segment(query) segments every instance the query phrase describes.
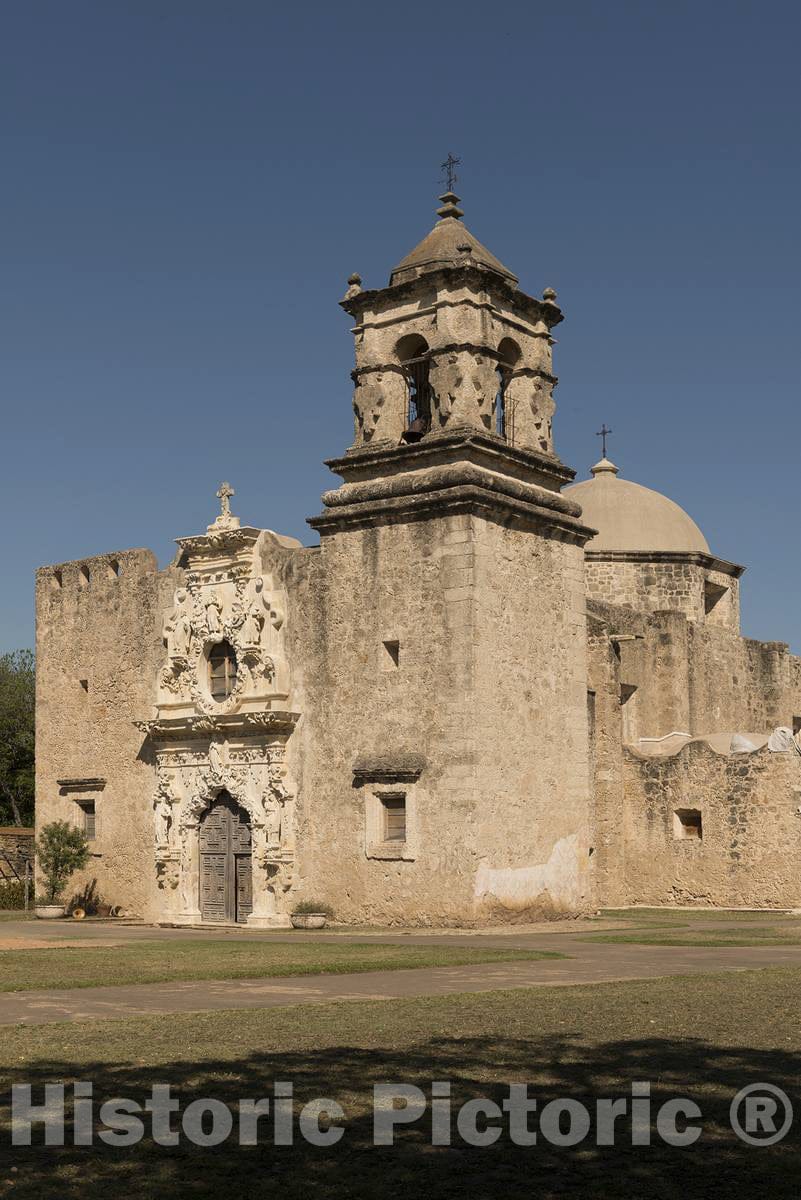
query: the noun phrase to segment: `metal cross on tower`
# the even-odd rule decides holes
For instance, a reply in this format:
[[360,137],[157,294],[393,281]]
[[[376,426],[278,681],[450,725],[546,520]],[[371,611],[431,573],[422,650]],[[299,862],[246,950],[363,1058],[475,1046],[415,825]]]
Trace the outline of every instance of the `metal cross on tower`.
[[452,192],[455,184],[458,178],[455,171],[455,167],[460,164],[461,160],[453,155],[449,152],[447,159],[441,165],[444,175],[443,183],[445,183],[449,192]]
[[602,457],[606,459],[607,453],[607,436],[613,432],[613,430],[607,427],[604,421],[600,431],[597,431],[596,436],[602,437]]

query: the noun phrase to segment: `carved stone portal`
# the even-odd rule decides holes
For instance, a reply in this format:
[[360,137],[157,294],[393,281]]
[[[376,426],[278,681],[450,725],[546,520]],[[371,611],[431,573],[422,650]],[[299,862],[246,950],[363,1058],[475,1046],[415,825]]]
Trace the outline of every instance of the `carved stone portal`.
[[[248,925],[288,925],[289,896],[294,878],[294,787],[284,771],[285,747],[298,716],[285,710],[290,686],[282,632],[285,604],[282,592],[263,571],[259,542],[263,531],[241,526],[230,510],[231,486],[223,483],[218,492],[222,510],[203,536],[179,539],[186,572],[185,582],[176,589],[162,626],[166,660],[160,672],[155,720],[136,723],[148,736],[156,761],[156,784],[152,800],[155,870],[162,919],[189,924],[201,921],[201,826],[214,810],[217,816],[206,826],[207,836],[223,808],[246,814],[241,823],[249,841],[247,872],[241,863],[243,896],[252,889]],[[235,681],[228,694],[216,699],[210,689],[209,657],[216,644],[228,641],[236,658]],[[217,910],[206,895],[206,916]]]

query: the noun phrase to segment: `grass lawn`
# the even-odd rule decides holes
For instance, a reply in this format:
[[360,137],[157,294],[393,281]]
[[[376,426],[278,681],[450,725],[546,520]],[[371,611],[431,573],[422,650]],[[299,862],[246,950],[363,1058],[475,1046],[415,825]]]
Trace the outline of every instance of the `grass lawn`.
[[369,943],[333,943],[329,941],[281,942],[177,939],[169,941],[140,941],[121,946],[61,947],[0,951],[0,992],[175,981],[262,978],[285,975],[340,974],[374,970],[391,970],[565,957],[561,954],[535,950],[469,947],[396,945]]
[[[154,1083],[169,1083],[183,1106],[198,1097],[213,1097],[233,1106],[240,1097],[268,1097],[276,1080],[293,1081],[296,1109],[313,1097],[334,1097],[345,1110],[344,1137],[328,1149],[308,1145],[297,1133],[294,1146],[273,1146],[269,1121],[257,1147],[239,1147],[234,1138],[214,1148],[157,1146],[149,1138],[131,1147],[9,1147],[6,1107],[0,1115],[0,1195],[28,1198],[174,1200],[187,1197],[217,1197],[345,1200],[419,1194],[436,1198],[529,1199],[667,1200],[706,1197],[796,1199],[801,1163],[798,1131],[770,1149],[743,1145],[730,1131],[728,1115],[732,1095],[749,1083],[768,1080],[801,1104],[800,970],[770,969],[685,978],[423,998],[0,1029],[0,1089],[6,1102],[10,1084],[91,1080],[96,1104],[115,1096],[144,1101]],[[466,1146],[455,1131],[452,1146],[430,1146],[429,1115],[401,1131],[394,1147],[373,1147],[371,1101],[374,1083],[399,1082],[420,1086],[429,1097],[431,1080],[450,1081],[454,1113],[469,1098],[504,1099],[510,1082],[526,1083],[541,1107],[554,1098],[573,1098],[593,1108],[596,1097],[629,1097],[633,1081],[651,1081],[654,1109],[671,1097],[688,1097],[702,1108],[703,1137],[694,1147],[668,1148],[655,1135],[653,1146],[632,1148],[625,1123],[616,1146],[596,1148],[591,1137],[577,1147],[515,1146],[506,1134],[486,1149]]]
[[604,909],[600,913],[604,919],[612,918],[640,922],[640,921],[661,923],[732,922],[768,921],[772,922],[797,919],[792,913],[767,910],[730,910],[710,908],[698,909],[664,908],[644,908]]
[[[801,945],[801,922],[796,915],[765,912],[727,912],[708,910],[683,913],[656,909],[637,910],[611,910],[604,913],[605,917],[628,917],[636,923],[634,927],[595,934],[576,934],[577,940],[603,943],[703,947],[793,945]],[[710,924],[713,928],[700,928]]]

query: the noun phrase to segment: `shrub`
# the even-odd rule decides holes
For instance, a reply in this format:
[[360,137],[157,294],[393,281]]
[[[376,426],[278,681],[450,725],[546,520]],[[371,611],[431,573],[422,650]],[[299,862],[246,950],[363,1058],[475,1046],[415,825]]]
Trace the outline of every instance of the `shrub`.
[[36,843],[36,855],[45,887],[44,894],[41,898],[44,903],[51,904],[60,903],[63,890],[68,880],[74,871],[82,869],[89,859],[88,841],[84,832],[64,821],[55,821],[43,827]]
[[[23,881],[15,880],[0,881],[0,910],[22,910],[25,906],[25,887]],[[29,894],[29,900],[33,896]]]

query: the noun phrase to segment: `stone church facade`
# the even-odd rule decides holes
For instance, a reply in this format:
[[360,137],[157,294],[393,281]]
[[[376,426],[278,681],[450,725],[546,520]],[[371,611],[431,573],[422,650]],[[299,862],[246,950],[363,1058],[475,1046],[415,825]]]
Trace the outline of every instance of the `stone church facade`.
[[625,480],[606,458],[578,485],[553,448],[553,329],[563,318],[552,289],[536,299],[464,226],[456,195],[448,192],[432,232],[393,270],[387,287],[369,291],[352,275],[342,306],[353,322],[355,442],[328,466],[340,480],[310,523],[320,540],[314,547],[241,522],[231,511],[232,488],[219,487],[220,513],[202,534],[178,538],[176,559],[162,571],[149,550],[122,551],[41,569],[37,576],[37,823],[66,818],[86,828],[93,858],[75,888],[94,887],[103,900],[152,921],[284,926],[298,901],[324,900],[343,923],[468,924],[576,915],[605,904],[670,903],[779,907],[801,905],[801,756],[790,733],[766,742],[774,727],[801,728],[801,663],[783,643],[748,641],[738,631],[738,565],[714,557],[696,524],[667,498]]

